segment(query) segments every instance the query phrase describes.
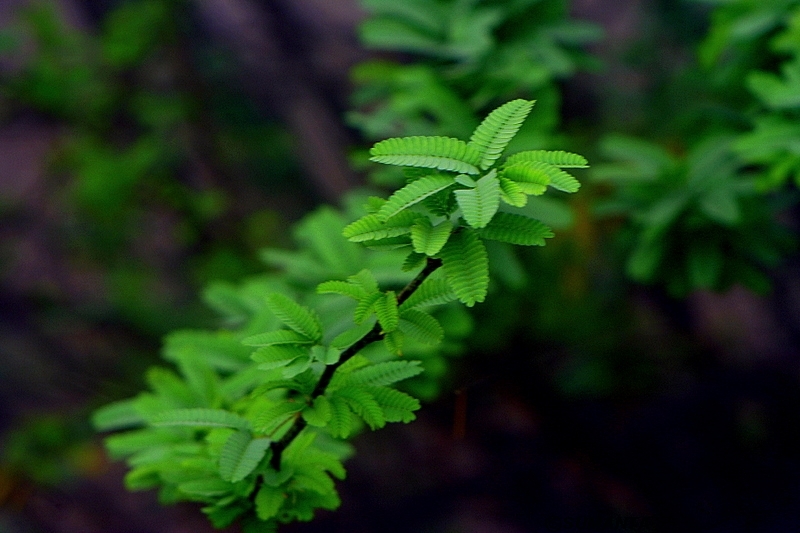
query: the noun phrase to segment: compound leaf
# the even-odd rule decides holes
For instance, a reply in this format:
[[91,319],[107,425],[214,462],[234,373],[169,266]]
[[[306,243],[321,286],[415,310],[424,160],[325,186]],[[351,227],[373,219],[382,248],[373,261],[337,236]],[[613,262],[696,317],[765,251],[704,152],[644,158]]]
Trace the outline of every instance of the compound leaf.
[[387,387],[375,387],[370,390],[375,400],[380,406],[383,412],[387,422],[400,422],[407,423],[412,421],[416,418],[414,412],[420,408],[420,402],[415,398],[403,392]]
[[429,314],[416,309],[408,309],[403,312],[400,318],[400,329],[411,338],[428,345],[436,345],[441,341],[444,335],[444,331],[438,320]]
[[385,221],[401,211],[450,186],[454,183],[453,179],[449,177],[441,175],[434,175],[424,177],[410,183],[392,194],[375,216],[379,219]]
[[398,307],[396,295],[393,291],[387,291],[383,296],[375,301],[373,308],[380,324],[383,332],[388,333],[397,329],[399,320]]
[[303,334],[290,330],[277,330],[269,332],[255,335],[243,339],[242,343],[248,346],[255,346],[260,347],[276,345],[291,344],[312,344],[314,341]]
[[500,192],[499,183],[494,171],[478,180],[475,188],[456,190],[454,194],[465,219],[470,226],[474,228],[482,228],[487,225],[499,208],[500,198]]
[[476,150],[480,155],[479,165],[481,169],[488,169],[499,157],[510,141],[517,133],[521,125],[532,109],[535,102],[518,99],[506,103],[490,113],[476,129],[472,135],[468,144]]
[[230,435],[220,451],[219,468],[220,477],[226,481],[237,482],[243,479],[252,472],[264,457],[271,441],[265,438],[253,439],[249,432],[239,431]]
[[484,300],[487,292],[489,283],[488,256],[484,245],[478,236],[472,231],[463,231],[452,236],[439,255],[443,262],[443,269],[448,282],[460,301],[469,307]]
[[502,212],[497,214],[487,226],[480,233],[482,238],[518,245],[531,246],[543,246],[546,238],[553,237],[553,232],[549,227],[540,221],[520,215]]
[[377,363],[361,368],[350,373],[347,378],[347,384],[377,386],[383,386],[392,384],[415,376],[423,372],[420,361],[384,361],[386,362]]
[[400,309],[403,313],[408,309],[427,306],[444,304],[459,299],[448,282],[444,279],[428,278],[401,305]]
[[221,409],[199,408],[188,408],[184,409],[176,409],[162,412],[152,416],[149,421],[152,426],[181,426],[204,427],[225,427],[246,430],[250,430],[250,422],[246,419],[233,413]]
[[452,223],[447,219],[434,227],[427,218],[421,218],[411,229],[412,242],[415,253],[420,254],[418,257],[422,259],[425,255],[430,256],[436,255],[444,245],[449,237],[453,227]]
[[393,138],[378,142],[370,150],[370,160],[381,163],[395,165],[428,168],[468,174],[479,174],[477,166],[481,156],[473,147],[458,139],[448,137],[426,136],[412,136],[401,138]]
[[280,293],[273,293],[268,295],[266,301],[268,307],[273,314],[287,326],[293,330],[315,341],[319,341],[322,336],[322,328],[318,318],[314,312],[307,308],[298,304],[290,298]]
[[533,150],[516,153],[510,156],[505,160],[505,165],[510,165],[522,162],[543,162],[559,168],[588,168],[588,162],[583,156],[573,153],[561,151]]

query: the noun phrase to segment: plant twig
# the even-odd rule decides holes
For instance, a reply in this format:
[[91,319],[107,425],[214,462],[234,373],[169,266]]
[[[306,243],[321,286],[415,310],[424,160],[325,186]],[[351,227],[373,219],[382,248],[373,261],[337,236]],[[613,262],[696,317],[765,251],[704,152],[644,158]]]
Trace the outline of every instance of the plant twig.
[[[325,368],[317,384],[311,394],[312,401],[317,397],[323,395],[335,373],[339,367],[367,346],[382,339],[385,335],[381,330],[380,324],[376,323],[372,329],[348,348],[343,351],[338,362]],[[306,421],[302,417],[298,417],[284,436],[278,441],[273,443],[271,447],[272,451],[271,465],[278,471],[282,453],[307,425]],[[406,301],[429,276],[442,265],[441,259],[429,258],[425,266],[419,274],[402,289],[398,295],[397,300],[399,305]]]

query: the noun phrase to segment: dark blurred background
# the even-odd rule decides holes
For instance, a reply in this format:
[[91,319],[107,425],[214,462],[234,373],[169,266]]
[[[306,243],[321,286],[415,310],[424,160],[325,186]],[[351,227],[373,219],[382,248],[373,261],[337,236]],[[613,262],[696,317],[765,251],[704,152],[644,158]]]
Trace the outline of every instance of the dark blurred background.
[[[727,57],[713,55],[707,40],[714,14],[710,2],[639,0],[454,2],[466,10],[485,3],[497,12],[528,3],[546,20],[536,37],[542,72],[515,60],[513,47],[487,59],[507,70],[476,70],[494,81],[476,89],[459,77],[458,58],[381,38],[381,25],[359,26],[364,20],[403,15],[403,3],[350,0],[1,0],[0,16],[0,533],[197,532],[213,530],[193,505],[161,507],[153,493],[127,493],[123,487],[124,465],[110,462],[88,420],[93,408],[141,391],[143,370],[159,361],[160,338],[173,329],[220,326],[199,298],[202,288],[216,279],[236,283],[267,269],[258,256],[263,247],[292,247],[291,225],[321,203],[339,203],[349,189],[392,180],[363,165],[363,149],[381,137],[412,132],[458,135],[496,102],[518,96],[540,100],[527,138],[539,146],[582,152],[601,169],[570,202],[545,206],[558,236],[544,249],[522,254],[485,306],[477,308],[469,350],[452,366],[439,397],[425,405],[414,423],[359,436],[341,489],[343,508],[284,531],[493,533],[584,531],[797,531],[800,527],[800,266],[794,250],[798,195],[793,183],[746,197],[769,212],[717,227],[688,217],[677,234],[659,235],[673,247],[659,257],[659,274],[645,275],[629,257],[649,197],[602,178],[613,173],[610,132],[644,139],[682,161],[711,134],[748,132],[761,107],[745,85],[747,69],[779,71],[783,55],[759,56],[787,21],[753,17],[726,35],[743,35],[762,48],[735,43]],[[704,264],[735,265],[776,233],[778,244],[761,254],[758,271],[740,269],[720,283],[703,283]],[[457,100],[430,89],[420,69],[382,75],[368,61],[437,68]],[[444,116],[466,101],[463,121],[449,124],[401,91],[430,96]],[[721,257],[694,251],[725,233]],[[725,223],[724,198],[703,203]],[[735,172],[758,172],[761,160],[741,162]],[[675,273],[685,253],[690,281]],[[708,65],[700,65],[704,41]],[[658,157],[646,152],[645,167]]]

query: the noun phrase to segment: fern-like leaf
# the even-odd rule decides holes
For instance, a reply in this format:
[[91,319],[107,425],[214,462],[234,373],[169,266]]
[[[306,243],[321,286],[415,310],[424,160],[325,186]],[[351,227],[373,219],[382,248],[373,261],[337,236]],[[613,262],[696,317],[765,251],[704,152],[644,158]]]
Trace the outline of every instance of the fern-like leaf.
[[347,296],[356,300],[364,298],[367,294],[360,286],[346,281],[336,280],[332,280],[321,283],[317,287],[316,292],[319,294],[337,294]]
[[263,484],[256,495],[254,500],[256,513],[257,517],[264,522],[277,516],[286,499],[284,492],[278,488]]
[[354,371],[349,374],[346,381],[349,384],[375,386],[386,386],[415,376],[423,372],[420,361],[384,361],[386,362],[376,363]]
[[369,425],[372,430],[383,427],[386,423],[386,419],[380,406],[373,396],[368,391],[361,387],[351,386],[347,386],[337,390],[334,394],[339,397],[344,399],[352,410]]
[[486,226],[498,210],[500,201],[500,192],[499,183],[494,171],[488,174],[477,181],[475,188],[469,189],[456,190],[454,194],[465,219],[470,226],[474,228],[482,228]]
[[170,426],[211,427],[225,427],[244,430],[250,430],[250,422],[244,418],[231,412],[220,409],[200,408],[189,408],[187,409],[176,409],[162,412],[152,416],[149,420],[150,424],[157,427]]
[[396,295],[393,291],[387,291],[383,296],[375,301],[373,309],[384,333],[388,333],[397,329],[399,320],[398,305]]
[[408,272],[416,269],[424,265],[427,258],[426,254],[422,253],[412,252],[406,257],[400,269],[404,272]]
[[439,255],[443,262],[443,268],[447,281],[461,302],[471,308],[475,303],[484,301],[488,288],[489,281],[488,262],[488,256],[484,245],[474,231],[463,231],[452,236]]
[[331,417],[327,427],[333,437],[340,438],[347,438],[353,431],[355,424],[355,418],[353,412],[350,408],[347,401],[344,398],[333,395],[330,399]]
[[500,194],[501,200],[507,204],[516,207],[524,207],[526,204],[528,199],[522,187],[517,183],[505,177],[499,177]]
[[432,345],[438,344],[442,339],[444,335],[444,331],[438,320],[429,314],[415,309],[408,309],[402,313],[399,327],[405,334],[414,339],[425,344]]
[[520,99],[509,102],[492,111],[476,129],[472,135],[468,145],[474,148],[480,155],[479,167],[484,170],[490,168],[499,157],[510,141],[517,133],[521,125],[532,109],[534,102]]
[[268,307],[278,319],[291,329],[311,339],[316,342],[320,340],[322,336],[322,328],[318,318],[314,312],[307,308],[298,304],[290,298],[280,293],[273,293],[267,296],[266,301]]
[[[532,176],[540,173],[546,175],[549,179],[547,184],[559,190],[570,193],[573,193],[580,189],[580,184],[576,178],[570,174],[554,165],[541,161],[532,161],[522,160],[517,162],[513,160],[513,155],[506,163],[503,170],[503,175],[516,181],[522,181],[513,177],[520,174],[518,169],[525,168]],[[511,169],[511,176],[507,173]]]
[[391,354],[402,356],[402,349],[404,342],[404,335],[402,331],[396,330],[385,333],[383,340],[383,343],[387,351]]
[[304,404],[298,402],[288,401],[281,401],[271,405],[262,411],[256,414],[254,422],[254,430],[265,435],[271,437],[281,429],[286,427],[290,422],[296,418],[302,409]]
[[401,211],[421,201],[430,196],[451,186],[454,182],[452,178],[441,175],[434,175],[421,178],[408,184],[391,195],[387,201],[381,208],[376,215],[378,219],[385,221],[394,216]]
[[400,307],[401,314],[408,309],[444,304],[458,299],[458,297],[445,279],[427,278],[411,295]]
[[369,295],[359,302],[354,313],[354,322],[359,325],[363,323],[370,315],[374,309],[376,303],[383,298],[383,293],[377,292]]
[[415,136],[400,138],[393,138],[378,142],[370,150],[370,160],[381,163],[402,166],[429,168],[468,174],[479,174],[477,166],[480,160],[480,155],[475,148],[460,140],[448,137]]
[[315,341],[302,334],[291,330],[277,330],[269,332],[255,335],[243,339],[242,343],[248,346],[258,346],[256,347],[287,344],[311,344]]
[[[511,165],[505,166],[500,173],[501,179],[506,179],[515,183],[521,191],[528,195],[542,195],[546,190],[547,185],[551,183],[551,178],[549,173],[542,166],[547,164],[535,162],[522,162]],[[558,171],[554,166],[549,168]]]
[[383,239],[400,236],[410,233],[411,227],[421,215],[410,212],[400,212],[388,219],[384,219],[376,214],[368,214],[345,227],[343,231],[343,236],[352,242],[360,242]]
[[532,246],[543,246],[546,239],[554,236],[551,228],[539,221],[525,216],[508,213],[498,213],[490,223],[479,233],[483,238],[517,245]]
[[573,153],[561,151],[533,150],[516,153],[510,156],[505,160],[505,165],[509,165],[522,162],[543,162],[561,168],[588,168],[588,162],[583,156]]
[[292,363],[299,358],[309,359],[310,350],[308,346],[300,346],[293,344],[285,344],[281,345],[276,345],[266,346],[258,349],[250,356],[254,362],[259,363],[258,367],[262,370],[270,370],[276,368],[284,367]]
[[426,256],[434,256],[439,252],[446,242],[449,237],[453,227],[448,219],[434,226],[430,222],[429,218],[422,218],[411,228],[412,244],[415,251],[422,260]]
[[332,419],[332,408],[329,400],[325,395],[316,397],[312,405],[305,407],[302,412],[303,417],[309,425],[317,427],[323,427]]
[[240,431],[230,435],[220,451],[219,466],[220,477],[225,481],[236,482],[240,481],[250,474],[264,457],[271,441],[265,438],[253,439],[249,432]]
[[369,390],[375,399],[380,406],[383,412],[387,422],[400,422],[407,423],[412,421],[416,418],[414,412],[420,408],[420,402],[415,398],[403,392],[387,387],[376,387]]

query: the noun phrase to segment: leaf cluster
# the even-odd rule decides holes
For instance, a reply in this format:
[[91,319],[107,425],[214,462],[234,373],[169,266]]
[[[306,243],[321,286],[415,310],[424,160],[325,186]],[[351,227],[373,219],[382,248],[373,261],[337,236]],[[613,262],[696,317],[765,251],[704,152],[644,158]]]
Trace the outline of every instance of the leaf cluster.
[[418,398],[398,386],[429,368],[430,359],[411,357],[435,351],[453,332],[437,309],[457,300],[469,306],[485,300],[489,284],[487,240],[537,246],[553,234],[542,222],[513,211],[549,187],[573,193],[580,185],[564,168],[586,167],[586,159],[573,153],[538,151],[519,152],[502,163],[497,162],[534,103],[516,99],[494,110],[477,128],[468,142],[444,137],[416,137],[391,139],[377,143],[371,150],[376,161],[419,169],[417,176],[387,199],[369,197],[361,217],[347,224],[332,208],[323,209],[299,225],[295,235],[303,247],[297,252],[269,250],[264,259],[285,269],[283,275],[254,279],[239,288],[219,283],[206,293],[210,303],[228,317],[231,328],[215,331],[178,331],[167,337],[163,354],[177,369],[155,368],[147,372],[149,391],[98,410],[93,418],[97,429],[121,431],[105,440],[112,457],[126,460],[131,468],[125,482],[131,490],[158,488],[162,502],[199,501],[214,526],[224,527],[239,519],[247,532],[269,530],[280,523],[312,519],[315,509],[334,509],[340,504],[333,480],[346,476],[342,461],[350,451],[344,440],[366,427],[377,429],[391,422],[411,422],[420,406]]

